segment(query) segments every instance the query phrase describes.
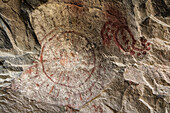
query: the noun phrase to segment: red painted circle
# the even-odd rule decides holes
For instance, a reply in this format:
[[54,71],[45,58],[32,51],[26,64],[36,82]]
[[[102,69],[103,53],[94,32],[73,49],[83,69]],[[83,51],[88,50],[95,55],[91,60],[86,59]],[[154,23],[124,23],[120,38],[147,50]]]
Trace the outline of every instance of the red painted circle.
[[132,52],[130,53],[134,54],[134,52],[129,50],[131,49],[128,47],[132,46],[132,49],[134,44],[135,46],[136,40],[135,41],[134,37],[131,32],[128,28],[127,26],[122,26],[120,27],[119,27],[115,33],[114,38],[114,40],[117,46],[121,49],[126,52]]
[[110,43],[114,34],[114,33],[120,25],[118,21],[114,22],[110,21],[107,21],[104,25],[101,30],[101,34],[103,42],[104,45],[109,47],[110,45]]
[[[141,46],[142,47],[136,47],[137,39],[136,41],[132,33],[128,27],[128,26],[122,24],[121,22],[117,21],[107,21],[104,25],[101,30],[101,34],[103,42],[103,44],[108,47],[109,47],[112,39],[113,38],[115,43],[119,49],[124,50],[122,51],[128,52],[132,55],[135,55],[136,52],[142,52],[147,50],[148,52],[150,49],[150,43],[147,43],[147,40],[145,38],[141,38],[140,42],[139,42]],[[140,56],[140,54],[139,54],[136,56]]]
[[53,37],[49,38],[47,42],[42,46],[41,57],[41,61],[43,69],[43,71],[47,77],[49,79],[56,84],[57,84],[68,87],[73,88],[79,87],[89,80],[91,76],[95,70],[95,55],[91,46],[89,42],[86,37],[85,37],[80,34],[73,31],[66,31],[68,32],[63,32],[58,35],[60,36],[54,35]]
[[[135,47],[136,42],[137,42],[134,37],[132,33],[127,26],[120,26],[115,33],[114,38],[115,41],[117,46],[121,49],[126,52],[130,52],[132,56],[133,55],[136,53],[134,51],[138,51],[141,52],[145,50],[145,48],[146,50],[148,45],[149,47],[149,44],[147,45],[144,44],[148,41],[145,39],[144,41],[143,39],[141,43],[143,47],[141,48]],[[131,50],[129,50],[130,48],[128,47],[130,47],[134,50],[133,51],[132,53]]]

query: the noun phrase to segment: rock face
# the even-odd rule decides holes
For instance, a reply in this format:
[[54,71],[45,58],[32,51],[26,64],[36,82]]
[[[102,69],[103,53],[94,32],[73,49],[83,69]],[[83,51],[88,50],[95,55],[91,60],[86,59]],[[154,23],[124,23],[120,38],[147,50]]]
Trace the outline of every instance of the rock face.
[[166,0],[83,0],[16,0],[2,0],[0,3],[0,104],[0,112],[4,113],[13,112],[57,112],[62,113],[66,112],[97,113],[170,113],[170,44],[170,2]]

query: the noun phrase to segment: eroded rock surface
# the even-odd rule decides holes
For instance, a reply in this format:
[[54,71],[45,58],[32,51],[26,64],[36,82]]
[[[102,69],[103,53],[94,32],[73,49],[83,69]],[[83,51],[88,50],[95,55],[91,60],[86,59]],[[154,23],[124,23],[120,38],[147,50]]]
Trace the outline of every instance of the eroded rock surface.
[[53,113],[60,112],[100,113],[169,113],[170,111],[170,29],[170,2],[166,0],[88,0],[84,1],[78,0],[15,0],[2,0],[0,3],[0,90],[0,112],[6,113],[11,112],[51,112]]

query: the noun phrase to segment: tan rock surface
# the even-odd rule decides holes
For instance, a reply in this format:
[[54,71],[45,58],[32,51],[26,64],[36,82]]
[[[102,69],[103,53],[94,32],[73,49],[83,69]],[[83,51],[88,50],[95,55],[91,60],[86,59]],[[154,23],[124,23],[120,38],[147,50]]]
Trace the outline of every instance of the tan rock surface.
[[8,1],[0,1],[0,54],[0,84],[2,88],[0,90],[0,112],[60,112],[103,113],[170,113],[170,33],[170,4],[168,0],[113,0],[86,0],[82,1],[78,0],[40,0],[35,1],[31,0],[19,1],[10,0]]

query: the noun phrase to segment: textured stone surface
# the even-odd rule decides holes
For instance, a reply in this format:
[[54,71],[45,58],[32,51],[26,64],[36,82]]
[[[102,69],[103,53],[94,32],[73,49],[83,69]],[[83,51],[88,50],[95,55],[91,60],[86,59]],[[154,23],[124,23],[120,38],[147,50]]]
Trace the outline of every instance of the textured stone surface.
[[169,113],[170,111],[170,29],[170,2],[166,0],[82,0],[23,0],[2,0],[0,3],[0,104],[0,112],[59,112],[101,113]]

